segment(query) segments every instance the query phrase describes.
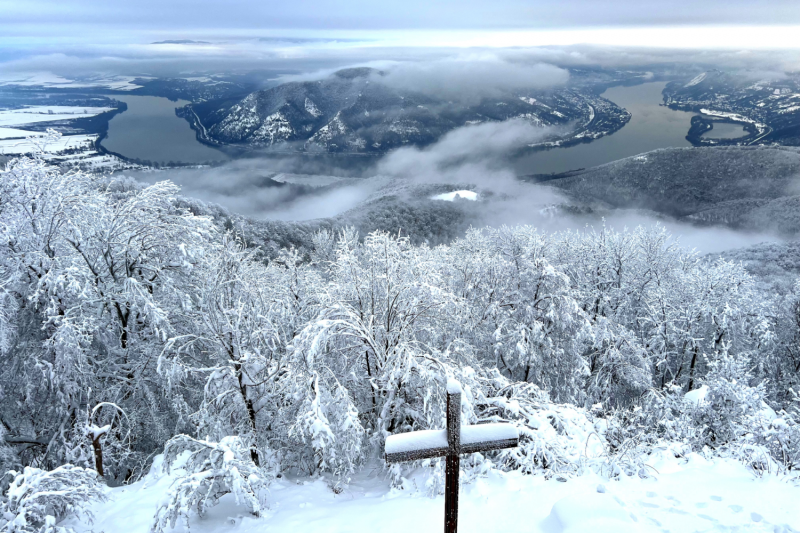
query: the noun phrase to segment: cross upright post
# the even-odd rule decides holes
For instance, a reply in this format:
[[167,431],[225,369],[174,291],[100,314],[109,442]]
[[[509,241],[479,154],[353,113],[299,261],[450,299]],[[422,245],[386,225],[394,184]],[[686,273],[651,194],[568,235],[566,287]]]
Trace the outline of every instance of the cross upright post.
[[446,457],[445,498],[445,533],[457,533],[459,489],[460,454],[494,450],[514,447],[518,446],[518,433],[516,427],[506,423],[496,423],[461,426],[461,386],[457,381],[450,379],[447,383],[447,401],[446,420],[447,426],[445,430],[424,430],[389,436],[386,440],[385,451],[386,462],[393,463],[439,457]]
[[461,388],[458,383],[451,380],[447,384],[447,429],[448,451],[446,458],[445,497],[445,533],[457,533],[459,486],[460,454],[461,442],[460,438],[461,428]]

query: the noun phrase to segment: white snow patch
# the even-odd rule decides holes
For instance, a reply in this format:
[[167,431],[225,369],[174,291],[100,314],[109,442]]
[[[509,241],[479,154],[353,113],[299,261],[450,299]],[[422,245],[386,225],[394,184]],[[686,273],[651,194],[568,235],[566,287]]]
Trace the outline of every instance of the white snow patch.
[[614,497],[607,493],[600,493],[596,489],[579,491],[562,498],[554,504],[545,523],[551,533],[627,533],[645,531],[653,531],[640,529],[631,516]]
[[385,454],[392,454],[423,450],[442,448],[447,448],[448,446],[446,430],[423,430],[388,436],[385,443]]
[[446,389],[449,394],[462,394],[462,389],[461,384],[455,379],[451,378],[447,380]]
[[304,105],[305,110],[311,115],[316,118],[322,115],[322,113],[312,100],[306,97]]
[[100,427],[94,425],[90,425],[87,429],[87,435],[93,440],[97,440],[101,436],[107,434],[111,429],[111,424]]
[[464,426],[461,429],[461,445],[489,442],[502,440],[519,439],[518,429],[513,425],[505,423],[492,423],[490,424],[484,424]]
[[460,190],[458,191],[453,191],[448,193],[444,193],[433,196],[429,199],[434,200],[453,201],[457,198],[470,200],[475,201],[478,199],[478,193],[472,191],[466,190]]
[[[54,153],[63,151],[67,149],[89,149],[91,145],[98,137],[97,135],[73,135],[69,136],[62,136],[58,141],[50,143],[44,146],[44,151],[48,153]],[[36,142],[26,139],[5,139],[0,141],[0,155],[20,155],[34,152],[37,148]]]
[[700,83],[707,77],[707,73],[704,72],[691,80],[685,85],[684,84],[684,88],[686,88],[694,86]]
[[39,86],[49,88],[78,88],[103,87],[115,90],[127,91],[143,87],[132,82],[137,78],[150,79],[154,78],[142,76],[138,77],[123,76],[103,77],[94,77],[78,80],[69,79],[47,72],[30,72],[18,73],[12,72],[4,74],[0,71],[0,86],[17,86],[34,87]]
[[18,109],[4,110],[0,111],[0,126],[17,126],[34,123],[67,120],[90,117],[113,110],[115,108],[107,107],[56,106],[29,106],[24,108]]
[[[385,454],[405,453],[412,451],[447,448],[448,446],[446,430],[423,430],[388,436],[385,445]],[[460,427],[461,445],[472,444],[520,438],[517,428],[511,424],[497,423],[495,424],[484,424],[464,426]]]
[[12,128],[0,127],[0,139],[5,139],[16,138],[23,139],[31,135],[34,135],[36,132]]
[[710,389],[705,385],[698,388],[688,392],[684,396],[684,402],[688,403],[695,406],[705,402],[706,397]]
[[[634,476],[611,481],[590,472],[562,482],[539,475],[494,472],[460,488],[459,532],[465,533],[519,531],[532,533],[661,532],[788,532],[800,530],[800,513],[796,513],[800,487],[779,476],[769,475],[757,478],[741,464],[730,460],[708,460],[694,453],[678,458],[668,449],[649,455],[648,464],[659,473],[644,479]],[[391,489],[380,462],[355,475],[342,494],[333,493],[329,479],[286,476],[273,482],[263,496],[266,509],[260,518],[250,516],[243,507],[237,507],[233,495],[227,495],[202,519],[193,514],[189,521],[192,533],[289,533],[297,531],[336,533],[399,533],[431,531],[441,527],[444,495],[429,498],[425,496],[428,467],[408,472],[401,488]],[[94,524],[72,519],[60,524],[80,531],[149,533],[154,513],[176,478],[161,473],[161,457],[156,458],[150,474],[141,482],[108,489],[109,501],[93,505]],[[185,530],[180,523],[175,533]]]

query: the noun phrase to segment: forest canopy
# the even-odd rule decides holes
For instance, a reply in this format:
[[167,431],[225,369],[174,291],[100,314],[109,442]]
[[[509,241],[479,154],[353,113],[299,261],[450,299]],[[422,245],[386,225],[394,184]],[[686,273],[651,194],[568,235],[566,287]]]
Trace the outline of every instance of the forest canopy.
[[[130,483],[146,473],[157,453],[168,464],[186,451],[200,470],[214,465],[205,491],[234,492],[257,514],[256,491],[284,472],[326,473],[334,490],[340,490],[359,469],[381,457],[385,438],[392,433],[443,427],[446,381],[454,378],[463,384],[463,422],[507,421],[519,427],[521,447],[472,457],[463,464],[469,478],[492,467],[567,476],[585,467],[587,440],[593,433],[603,448],[592,464],[613,476],[646,472],[641,457],[659,443],[671,443],[677,453],[706,450],[739,458],[756,471],[797,469],[800,460],[797,391],[800,380],[800,284],[784,296],[765,293],[739,262],[707,260],[677,245],[662,226],[640,227],[620,232],[603,227],[551,233],[524,226],[473,229],[446,246],[415,245],[405,236],[383,232],[360,235],[354,230],[316,232],[310,255],[286,248],[271,260],[244,244],[236,232],[188,211],[169,181],[146,186],[133,181],[59,170],[34,157],[12,160],[0,174],[0,459],[15,492],[39,470],[57,485],[59,468],[95,469],[111,484]],[[176,521],[199,487],[181,484],[155,520],[159,530]],[[429,461],[384,469],[399,483],[406,468],[428,467],[432,494],[441,490],[443,465]],[[12,499],[3,503],[6,512],[36,514]]]

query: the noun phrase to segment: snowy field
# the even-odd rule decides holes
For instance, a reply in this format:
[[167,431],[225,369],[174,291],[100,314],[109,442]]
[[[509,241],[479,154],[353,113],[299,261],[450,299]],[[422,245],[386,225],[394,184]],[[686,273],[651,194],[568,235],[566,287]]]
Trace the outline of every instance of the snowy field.
[[67,120],[71,120],[95,116],[116,109],[109,107],[56,106],[29,106],[20,109],[0,110],[0,128],[4,128],[12,126],[20,126],[29,124]]
[[[45,134],[34,132],[22,132],[27,136],[34,139],[2,138],[2,128],[0,128],[0,156],[9,156],[13,157],[24,154],[31,154],[41,147],[45,160],[52,164],[70,167],[78,167],[84,170],[98,172],[109,172],[128,169],[143,169],[141,165],[129,163],[114,155],[100,154],[96,149],[94,144],[98,136],[93,134],[83,135],[72,135],[66,136],[55,133],[50,139],[44,140]],[[65,150],[74,150],[69,153],[64,153]]]
[[33,87],[38,86],[50,88],[88,88],[103,87],[114,90],[131,90],[142,87],[132,82],[137,78],[126,76],[96,77],[80,80],[70,79],[47,72],[26,72],[22,73],[10,72],[4,75],[0,72],[0,85]]
[[[85,149],[92,149],[92,143],[96,140],[98,135],[81,135],[61,136],[58,140],[50,142],[46,146],[46,151],[52,153],[74,148]],[[19,155],[33,152],[36,148],[37,141],[33,141],[28,139],[2,139],[0,142],[0,155]],[[26,132],[30,135],[32,132]]]
[[[786,479],[773,476],[756,478],[739,463],[717,459],[711,462],[696,454],[677,459],[670,452],[662,452],[650,462],[652,478],[626,477],[619,481],[609,481],[591,473],[563,482],[513,473],[493,473],[461,488],[459,532],[605,533],[654,532],[800,532],[800,487]],[[259,518],[250,515],[228,495],[202,519],[192,516],[189,527],[194,533],[331,532],[431,533],[442,529],[444,497],[428,498],[422,476],[405,481],[405,489],[390,489],[383,470],[377,466],[360,474],[341,494],[334,494],[323,480],[278,479],[261,498],[268,510]],[[62,525],[72,525],[78,531],[148,533],[159,502],[165,498],[173,478],[153,470],[142,482],[109,490],[110,501],[94,506],[95,520],[93,526],[73,520]],[[186,531],[180,522],[173,531]]]
[[35,133],[31,131],[14,128],[0,127],[0,140],[5,139],[18,139],[22,138],[22,139]]

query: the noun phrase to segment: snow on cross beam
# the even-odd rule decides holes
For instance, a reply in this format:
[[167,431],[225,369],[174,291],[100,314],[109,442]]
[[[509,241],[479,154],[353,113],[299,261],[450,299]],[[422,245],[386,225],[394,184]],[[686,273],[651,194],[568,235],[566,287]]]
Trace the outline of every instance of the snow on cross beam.
[[[394,435],[387,437],[385,447],[385,458],[387,462],[393,463],[446,456],[449,452],[446,430],[425,430]],[[499,423],[464,426],[460,428],[460,453],[470,453],[515,447],[518,442],[518,433],[517,428],[510,424]]]
[[385,445],[385,461],[392,463],[439,457],[446,457],[445,504],[445,533],[456,533],[457,529],[460,454],[502,449],[518,446],[518,430],[510,424],[482,424],[462,427],[460,422],[461,404],[461,385],[456,381],[450,378],[447,383],[447,430],[430,430],[411,432],[387,437]]

